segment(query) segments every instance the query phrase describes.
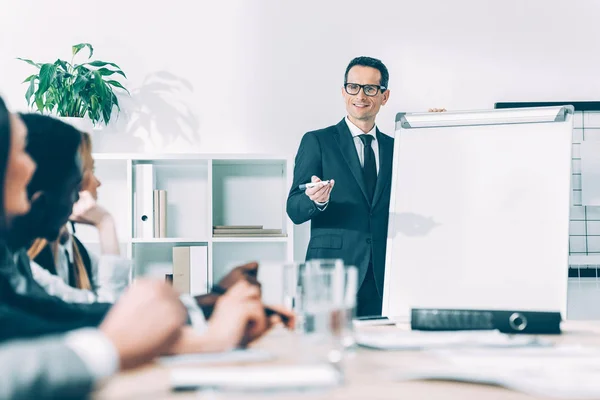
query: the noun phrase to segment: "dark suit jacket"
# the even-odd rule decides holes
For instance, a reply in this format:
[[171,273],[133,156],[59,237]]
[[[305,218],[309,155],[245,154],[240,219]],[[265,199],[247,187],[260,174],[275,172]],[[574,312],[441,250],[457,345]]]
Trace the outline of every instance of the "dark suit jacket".
[[95,327],[100,324],[112,305],[106,303],[84,304],[75,304],[67,303],[54,296],[49,295],[35,280],[32,276],[28,257],[24,249],[14,255],[0,245],[0,328],[0,341],[15,338],[33,337],[53,333],[59,333],[83,327]]
[[[320,130],[306,133],[301,142],[295,161],[294,178],[287,202],[287,214],[296,225],[311,220],[311,237],[305,259],[328,258],[342,258],[345,264],[358,266],[359,274],[359,286],[364,281],[369,263],[372,259],[375,278],[381,296],[383,292],[383,286],[390,197],[394,139],[376,131],[379,153],[379,171],[373,201],[368,201],[360,163],[352,135],[344,119],[339,124]],[[298,188],[299,184],[310,182],[312,174],[324,179],[334,179],[335,183],[327,207],[322,211]]]

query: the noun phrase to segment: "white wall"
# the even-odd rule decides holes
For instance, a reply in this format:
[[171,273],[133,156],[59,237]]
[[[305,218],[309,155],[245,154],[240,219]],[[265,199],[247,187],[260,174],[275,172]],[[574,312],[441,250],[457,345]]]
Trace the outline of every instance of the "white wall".
[[379,56],[390,69],[391,100],[381,113],[378,124],[385,132],[392,133],[394,117],[397,111],[419,111],[435,105],[452,109],[491,108],[496,101],[559,100],[596,100],[600,91],[600,23],[600,0],[463,0],[411,1],[305,0],[301,1],[237,0],[196,1],[172,0],[82,2],[74,0],[0,0],[0,91],[14,109],[23,109],[26,86],[19,83],[31,73],[31,67],[14,59],[19,56],[41,61],[54,61],[56,57],[70,58],[70,45],[85,41],[94,44],[97,58],[118,63],[129,76],[127,86],[135,96],[121,99],[125,110],[116,124],[95,137],[96,151],[168,151],[294,153],[303,132],[336,123],[345,115],[340,91],[345,65],[355,55]]
[[[344,114],[340,91],[345,64],[354,56],[364,54],[381,58],[390,67],[392,98],[381,114],[378,125],[391,134],[395,112],[442,106],[453,109],[492,107],[496,100],[596,99],[600,89],[598,39],[600,35],[600,2],[596,0],[508,0],[368,1],[347,0],[325,1],[228,0],[208,1],[172,0],[83,2],[75,0],[38,1],[34,0],[0,0],[0,91],[14,108],[23,108],[26,85],[19,84],[33,68],[14,59],[19,56],[44,61],[70,57],[70,44],[86,41],[95,45],[97,57],[118,63],[129,76],[128,86],[136,96],[122,101],[127,108],[116,126],[98,138],[96,150],[116,151],[151,150],[219,152],[294,152],[303,132],[337,122]],[[132,125],[138,118],[151,127],[148,133]]]

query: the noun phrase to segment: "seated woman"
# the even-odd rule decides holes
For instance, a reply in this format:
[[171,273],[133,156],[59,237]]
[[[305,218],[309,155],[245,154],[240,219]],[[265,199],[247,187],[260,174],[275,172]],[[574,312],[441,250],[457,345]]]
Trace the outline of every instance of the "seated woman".
[[[48,293],[58,296],[68,302],[89,303],[99,301],[114,302],[130,282],[132,265],[130,260],[121,257],[114,219],[107,211],[96,203],[98,198],[97,189],[102,185],[94,173],[94,161],[92,155],[91,137],[82,131],[82,140],[79,152],[82,161],[83,175],[81,186],[80,198],[73,208],[73,213],[70,218],[74,230],[75,222],[93,226],[98,230],[101,252],[100,257],[88,251],[75,235],[70,233],[67,225],[62,229],[58,240],[50,242],[42,238],[37,238],[27,252],[32,262],[31,267],[34,278]],[[64,285],[74,288],[82,290],[72,290]],[[60,277],[60,281],[54,277]]]
[[97,326],[111,306],[110,302],[80,305],[65,302],[60,299],[50,295],[33,279],[29,259],[24,248],[36,237],[57,238],[60,229],[71,214],[73,204],[77,199],[79,187],[82,177],[78,151],[81,141],[81,134],[74,128],[56,119],[36,114],[29,114],[20,116],[28,129],[28,141],[26,150],[38,165],[37,169],[27,187],[27,196],[31,205],[28,213],[12,219],[5,241],[14,255],[14,263],[1,271],[4,279],[10,286],[5,299],[7,303],[33,314],[56,320],[73,322],[80,318],[88,325]]

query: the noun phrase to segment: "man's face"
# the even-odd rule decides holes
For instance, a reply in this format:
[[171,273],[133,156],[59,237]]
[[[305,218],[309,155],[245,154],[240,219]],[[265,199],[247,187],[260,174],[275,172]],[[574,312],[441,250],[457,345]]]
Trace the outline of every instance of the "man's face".
[[[380,89],[375,96],[367,96],[362,88],[356,95],[348,94],[343,87],[342,92],[345,102],[348,115],[356,120],[365,121],[374,120],[379,111],[380,107],[388,102],[389,94],[389,89],[382,93]],[[363,85],[371,85],[380,86],[381,76],[380,72],[375,68],[363,66],[353,66],[348,73],[347,83],[351,83]]]

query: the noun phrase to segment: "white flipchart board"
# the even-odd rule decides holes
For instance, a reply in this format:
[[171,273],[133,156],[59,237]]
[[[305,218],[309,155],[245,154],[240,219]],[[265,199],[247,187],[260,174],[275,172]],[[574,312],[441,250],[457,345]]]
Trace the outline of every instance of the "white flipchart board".
[[383,303],[383,315],[409,317],[411,308],[429,308],[558,311],[566,318],[571,170],[571,140],[573,124],[573,107],[566,106],[537,108],[435,113],[397,114]]

